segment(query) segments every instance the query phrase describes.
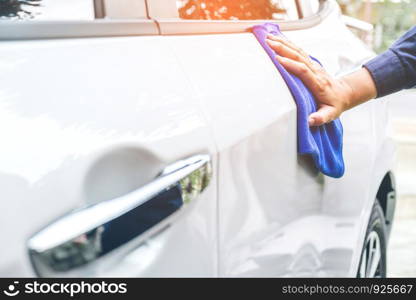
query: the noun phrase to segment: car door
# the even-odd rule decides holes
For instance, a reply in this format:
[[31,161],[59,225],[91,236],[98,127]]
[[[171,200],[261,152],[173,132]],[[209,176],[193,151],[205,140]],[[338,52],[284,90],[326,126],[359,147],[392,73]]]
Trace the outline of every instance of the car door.
[[378,186],[384,175],[374,167],[374,158],[381,146],[368,147],[369,141],[373,141],[378,124],[373,103],[354,110],[344,116],[346,175],[341,179],[332,179],[323,175],[316,170],[310,158],[297,156],[296,117],[296,106],[288,88],[264,51],[249,30],[253,25],[272,20],[280,25],[285,35],[320,60],[330,73],[335,74],[353,69],[373,54],[348,31],[341,20],[337,4],[333,1],[242,1],[240,6],[215,5],[210,8],[205,1],[171,1],[162,9],[160,0],[148,0],[150,16],[158,22],[161,32],[178,58],[203,106],[212,127],[219,155],[219,276],[354,276],[356,261],[360,254],[363,236],[368,220],[369,209],[374,201]]
[[[346,171],[343,177],[339,179],[325,177],[322,199],[323,203],[322,210],[328,221],[325,225],[322,256],[323,268],[330,276],[356,276],[364,238],[370,213],[383,181],[393,169],[395,148],[389,133],[389,120],[387,106],[389,96],[378,100],[368,102],[344,113],[341,117],[344,129],[343,146],[343,154],[346,165]],[[300,30],[287,32],[288,37],[313,56],[318,57],[325,68],[334,76],[339,76],[357,69],[376,54],[345,26],[337,5],[333,3],[333,9],[331,13],[325,15],[322,23],[307,30]],[[389,219],[390,204],[383,202],[385,217]]]
[[194,94],[188,79],[175,55],[158,35],[157,25],[148,19],[145,1],[44,0],[41,7],[31,7],[28,3],[13,7],[1,6],[3,17],[0,23],[0,137],[3,145],[0,151],[0,184],[2,191],[0,226],[1,243],[0,276],[129,276],[215,276],[217,272],[217,199],[217,160],[215,146],[209,125]]
[[[228,21],[186,20],[174,22],[170,19],[159,18],[158,22],[163,34],[176,33],[165,37],[178,57],[207,113],[212,126],[219,154],[219,234],[220,256],[219,268],[220,276],[285,276],[306,275],[315,276],[319,274],[320,249],[317,248],[325,230],[322,221],[322,199],[324,178],[314,168],[310,160],[297,156],[296,117],[296,106],[284,81],[252,34],[246,31],[254,21]],[[287,24],[293,26],[297,15],[295,1],[283,1],[285,12],[280,18],[288,19]],[[214,32],[218,34],[202,35]]]

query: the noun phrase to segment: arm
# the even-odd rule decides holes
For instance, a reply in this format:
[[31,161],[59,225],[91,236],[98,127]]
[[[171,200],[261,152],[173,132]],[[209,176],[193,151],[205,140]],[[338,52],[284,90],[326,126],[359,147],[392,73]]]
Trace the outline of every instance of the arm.
[[416,85],[416,26],[407,32],[386,51],[368,62],[364,66],[371,74],[377,88],[377,97],[381,97],[398,91],[406,88],[410,88]]
[[407,87],[413,87],[416,83],[416,26],[393,45],[386,53],[379,56],[367,63],[364,67],[357,71],[340,78],[331,77],[319,64],[314,61],[301,49],[289,41],[277,36],[268,36],[268,42],[272,49],[276,51],[278,60],[287,70],[301,79],[314,95],[318,103],[318,111],[310,115],[309,120],[310,126],[319,126],[338,118],[342,112],[376,97],[380,97]]

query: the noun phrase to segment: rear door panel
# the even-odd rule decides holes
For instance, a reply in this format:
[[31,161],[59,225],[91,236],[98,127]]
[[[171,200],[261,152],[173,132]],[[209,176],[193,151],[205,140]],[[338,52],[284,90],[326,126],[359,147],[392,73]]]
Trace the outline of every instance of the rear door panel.
[[[386,101],[388,97],[366,103],[344,113],[341,117],[344,129],[343,152],[346,170],[344,176],[338,180],[326,177],[323,187],[323,200],[322,213],[332,221],[324,227],[322,244],[327,249],[322,249],[322,268],[328,276],[355,276],[370,213],[379,187],[383,178],[392,167],[394,155],[394,148],[391,137],[387,136],[389,123]],[[317,57],[329,72],[336,76],[350,72],[357,68],[361,68],[362,64],[375,55],[372,51],[365,46],[344,24],[338,13],[335,9],[320,25],[306,30],[286,32],[287,36],[313,56]]]
[[[290,275],[288,267],[300,255],[307,255],[306,263],[314,262],[316,253],[309,253],[314,244],[308,242],[309,238],[319,236],[323,229],[310,215],[320,214],[322,203],[322,176],[315,171],[310,160],[298,157],[297,153],[296,120],[296,107],[288,88],[264,51],[251,33],[244,34],[176,37],[167,37],[184,67],[197,94],[202,101],[212,126],[219,153],[219,210],[220,276],[263,276]],[[292,275],[306,273],[313,275],[315,266],[307,267],[307,271],[296,265]],[[290,231],[291,223],[302,222],[308,229]]]
[[[377,125],[383,122],[384,116],[378,117],[375,112],[384,109],[371,102],[345,114],[342,119],[344,126],[344,154],[347,171],[342,179],[332,179],[317,172],[310,158],[297,156],[296,127],[296,105],[282,78],[251,33],[167,37],[188,76],[191,83],[203,105],[213,130],[219,153],[219,276],[354,276],[357,260],[360,254],[363,235],[377,188],[379,170],[386,170],[385,166],[375,167],[374,159],[385,141],[384,129]],[[288,37],[322,62],[330,73],[339,74],[358,66],[372,55],[348,30],[342,23],[336,8],[318,25],[307,29],[284,32]],[[379,134],[379,142],[374,138]]]

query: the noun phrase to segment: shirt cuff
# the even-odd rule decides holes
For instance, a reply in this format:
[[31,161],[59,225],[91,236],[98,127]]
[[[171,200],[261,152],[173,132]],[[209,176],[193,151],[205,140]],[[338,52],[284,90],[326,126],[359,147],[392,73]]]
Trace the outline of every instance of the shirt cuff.
[[374,58],[368,62],[363,65],[370,73],[375,83],[377,91],[377,97],[382,97],[400,90],[403,88],[403,84],[405,81],[405,71],[403,66],[399,58],[393,51],[389,49],[383,53]]

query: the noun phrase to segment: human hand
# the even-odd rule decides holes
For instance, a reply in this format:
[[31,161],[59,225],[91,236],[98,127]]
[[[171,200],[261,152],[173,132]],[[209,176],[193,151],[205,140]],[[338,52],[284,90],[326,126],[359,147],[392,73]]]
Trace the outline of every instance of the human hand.
[[288,72],[289,72],[300,78],[303,82],[310,90],[315,97],[318,105],[318,110],[310,115],[308,121],[310,126],[319,126],[332,121],[340,116],[346,110],[355,105],[353,102],[354,96],[354,88],[350,85],[351,81],[344,78],[336,78],[330,75],[320,64],[313,60],[301,49],[288,40],[278,36],[268,35],[267,40],[270,47],[279,55],[275,56]]

